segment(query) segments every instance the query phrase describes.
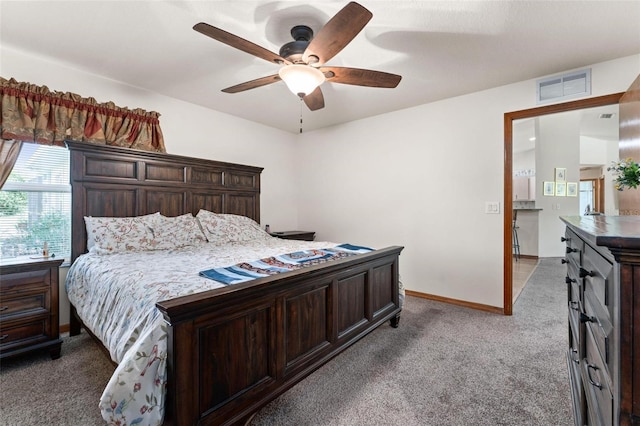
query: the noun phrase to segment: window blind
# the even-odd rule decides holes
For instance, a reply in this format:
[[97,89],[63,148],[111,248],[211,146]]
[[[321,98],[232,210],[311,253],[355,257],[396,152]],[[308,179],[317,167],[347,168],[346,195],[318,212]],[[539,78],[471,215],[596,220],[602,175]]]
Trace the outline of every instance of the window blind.
[[0,255],[4,258],[31,255],[41,255],[45,241],[50,254],[55,254],[56,258],[69,258],[71,250],[71,191],[69,175],[69,151],[63,147],[24,143],[16,163],[7,181],[0,192]]

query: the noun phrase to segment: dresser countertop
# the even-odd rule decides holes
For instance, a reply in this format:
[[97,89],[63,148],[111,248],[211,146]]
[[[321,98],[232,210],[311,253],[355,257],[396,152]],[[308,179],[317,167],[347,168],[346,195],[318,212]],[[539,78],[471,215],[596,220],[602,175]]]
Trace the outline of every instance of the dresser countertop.
[[636,250],[640,249],[640,216],[616,216],[594,215],[588,215],[586,216],[564,216],[559,218],[564,222],[583,238],[588,241],[594,244],[611,248],[628,249],[632,249]]

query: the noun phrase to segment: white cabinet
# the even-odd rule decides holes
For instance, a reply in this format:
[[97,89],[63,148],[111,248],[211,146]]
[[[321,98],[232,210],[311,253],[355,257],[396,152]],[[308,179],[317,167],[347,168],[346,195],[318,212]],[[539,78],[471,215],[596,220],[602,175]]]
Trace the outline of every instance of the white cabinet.
[[530,201],[535,200],[535,177],[513,177],[513,201]]

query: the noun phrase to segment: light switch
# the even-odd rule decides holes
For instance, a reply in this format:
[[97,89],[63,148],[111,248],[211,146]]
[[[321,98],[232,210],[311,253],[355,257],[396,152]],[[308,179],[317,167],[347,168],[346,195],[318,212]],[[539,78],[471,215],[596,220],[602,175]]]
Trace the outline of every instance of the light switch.
[[485,213],[488,214],[499,214],[500,212],[500,202],[486,202],[485,207]]

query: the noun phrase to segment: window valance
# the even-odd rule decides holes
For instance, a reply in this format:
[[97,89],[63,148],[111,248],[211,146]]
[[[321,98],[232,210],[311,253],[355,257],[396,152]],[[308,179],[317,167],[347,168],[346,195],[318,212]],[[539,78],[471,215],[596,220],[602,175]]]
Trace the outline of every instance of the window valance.
[[113,102],[99,103],[93,98],[84,98],[74,93],[51,91],[45,86],[39,86],[25,82],[19,82],[12,78],[8,80],[0,77],[0,92],[2,113],[0,120],[0,138],[62,146],[65,139],[90,143],[110,145],[157,152],[166,152],[162,133],[159,123],[159,113],[116,106]]

